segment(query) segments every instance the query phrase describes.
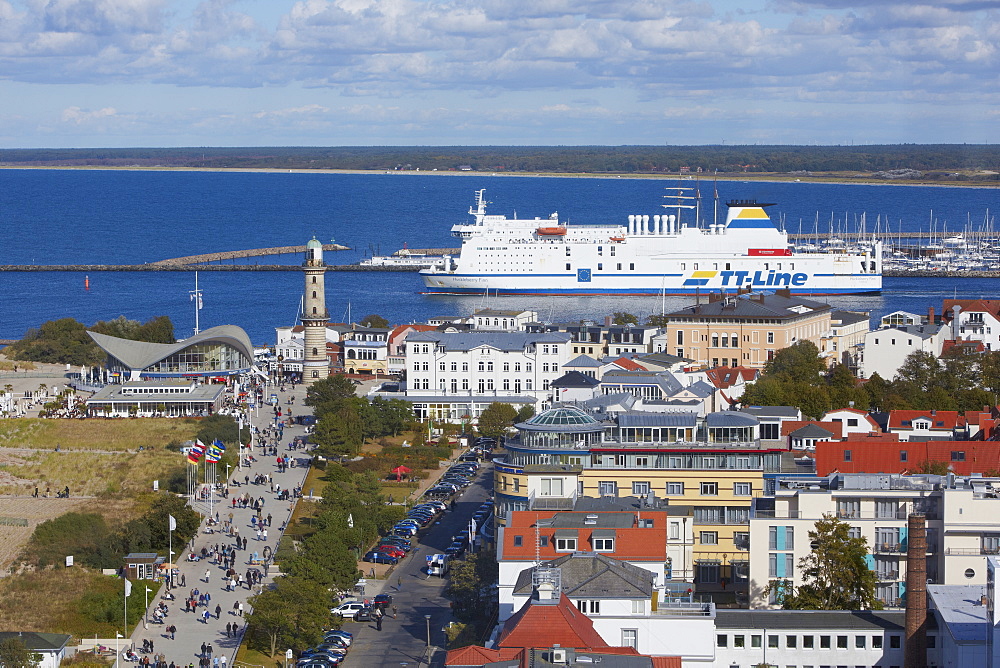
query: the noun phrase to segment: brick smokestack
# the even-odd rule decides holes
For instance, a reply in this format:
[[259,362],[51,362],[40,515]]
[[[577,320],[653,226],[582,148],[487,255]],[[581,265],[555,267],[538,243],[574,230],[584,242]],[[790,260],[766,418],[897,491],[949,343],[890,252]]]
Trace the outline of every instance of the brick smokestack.
[[908,537],[906,585],[905,634],[905,655],[904,664],[905,668],[920,668],[927,665],[926,619],[927,615],[926,582],[926,559],[927,555],[926,534],[926,516],[920,513],[913,513],[908,516]]

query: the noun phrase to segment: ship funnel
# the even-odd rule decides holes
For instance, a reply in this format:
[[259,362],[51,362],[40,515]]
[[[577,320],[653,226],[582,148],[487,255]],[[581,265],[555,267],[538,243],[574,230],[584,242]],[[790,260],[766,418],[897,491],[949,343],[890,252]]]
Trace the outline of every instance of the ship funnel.
[[654,235],[662,235],[661,220],[661,215],[653,215],[654,227]]
[[630,235],[635,235],[635,215],[628,215],[628,230]]

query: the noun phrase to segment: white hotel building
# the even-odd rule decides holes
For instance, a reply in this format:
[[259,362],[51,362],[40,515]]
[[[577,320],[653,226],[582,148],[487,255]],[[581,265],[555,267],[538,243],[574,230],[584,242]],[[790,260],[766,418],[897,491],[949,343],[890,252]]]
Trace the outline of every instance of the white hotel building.
[[541,333],[472,331],[459,333],[423,332],[410,335],[405,341],[406,399],[413,403],[416,415],[421,419],[447,420],[455,422],[475,418],[492,402],[505,402],[516,406],[533,405],[537,413],[549,407],[552,382],[564,374],[563,367],[571,357],[569,346],[571,335],[562,332]]

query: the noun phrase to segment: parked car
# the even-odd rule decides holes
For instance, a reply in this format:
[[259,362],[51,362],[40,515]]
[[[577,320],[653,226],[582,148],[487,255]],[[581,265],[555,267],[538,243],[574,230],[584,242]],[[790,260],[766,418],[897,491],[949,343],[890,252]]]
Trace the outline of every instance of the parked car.
[[360,609],[364,606],[363,602],[357,601],[350,601],[342,604],[332,609],[331,608],[331,613],[343,616],[344,617],[352,617]]
[[372,605],[380,608],[384,611],[393,604],[393,596],[389,594],[379,594],[374,597]]
[[327,640],[337,638],[343,641],[348,646],[353,645],[353,634],[340,630],[331,630],[324,633],[324,640]]
[[375,550],[377,551],[386,552],[385,548],[390,548],[394,550],[400,550],[404,554],[409,552],[413,547],[400,545],[390,542],[380,541]]
[[366,606],[359,611],[355,616],[355,621],[361,622],[366,621],[371,621],[372,619],[373,610],[371,606]]
[[380,542],[384,544],[390,544],[395,545],[405,550],[413,549],[411,541],[403,537],[389,535],[382,538]]
[[399,559],[390,555],[374,550],[373,550],[366,553],[363,558],[363,561],[371,563],[379,563],[394,564],[398,563]]
[[394,546],[388,545],[380,545],[375,551],[400,559],[405,556],[406,552],[400,548]]
[[309,657],[304,659],[300,659],[296,664],[296,668],[335,668],[342,663],[342,658],[338,657],[336,658],[323,656],[321,657]]

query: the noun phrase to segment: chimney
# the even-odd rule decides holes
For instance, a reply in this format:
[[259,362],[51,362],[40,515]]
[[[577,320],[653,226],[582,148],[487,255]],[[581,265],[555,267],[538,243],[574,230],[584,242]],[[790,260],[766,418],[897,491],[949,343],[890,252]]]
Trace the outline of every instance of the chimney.
[[933,306],[928,306],[928,324],[933,325],[935,320],[935,310]]
[[906,585],[905,632],[905,649],[904,668],[920,668],[927,665],[927,640],[926,636],[927,616],[926,583],[926,519],[923,513],[913,513],[908,516],[908,537]]

